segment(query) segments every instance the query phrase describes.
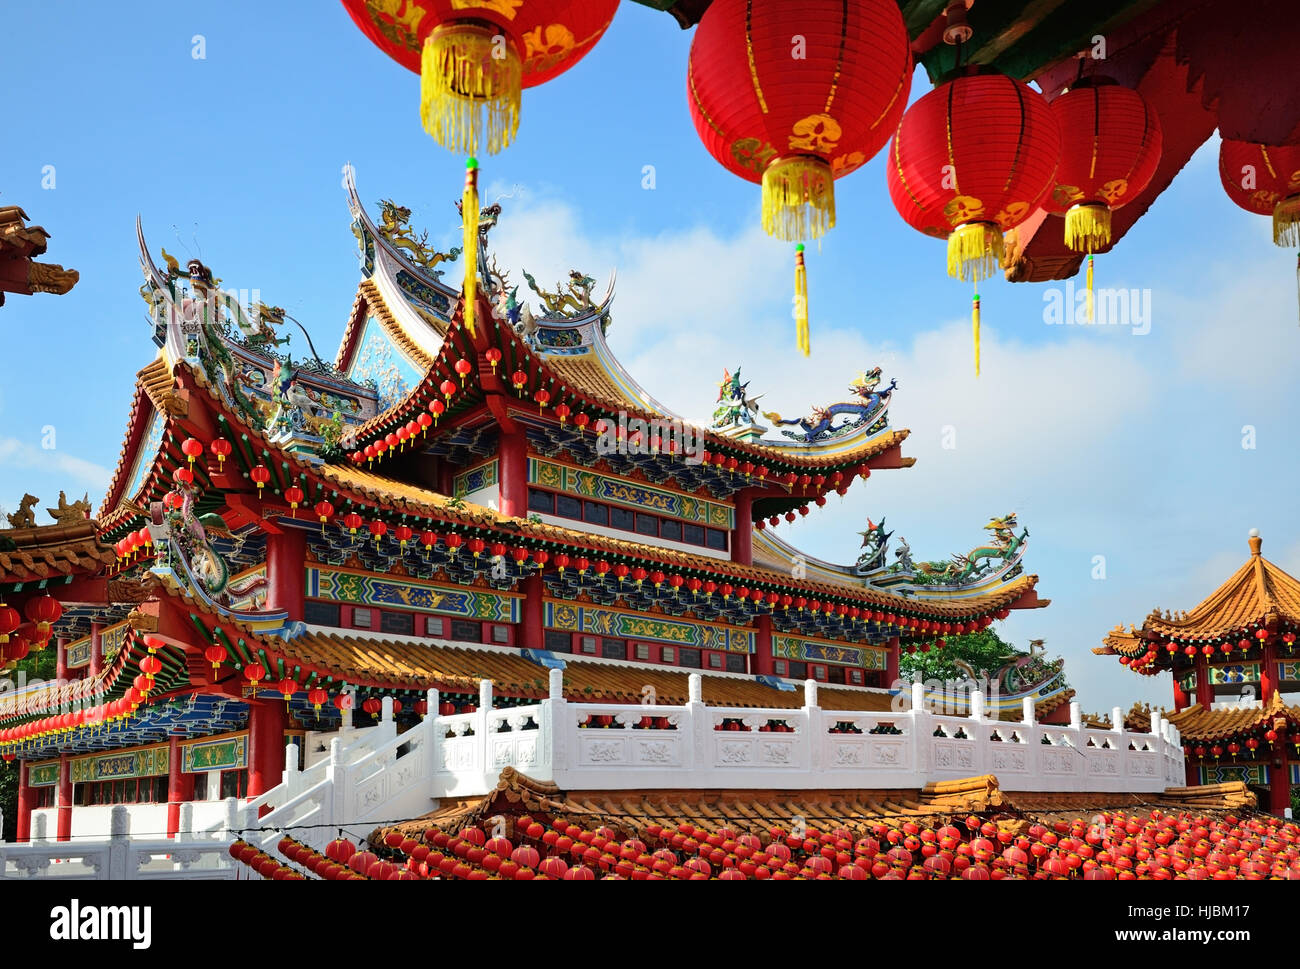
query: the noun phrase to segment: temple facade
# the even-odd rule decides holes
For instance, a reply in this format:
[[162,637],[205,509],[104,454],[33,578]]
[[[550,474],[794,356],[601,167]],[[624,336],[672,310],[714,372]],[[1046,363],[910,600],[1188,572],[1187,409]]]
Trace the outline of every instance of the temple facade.
[[[0,749],[21,770],[18,839],[103,834],[113,805],[132,804],[132,830],[175,834],[186,804],[202,815],[230,798],[256,799],[283,781],[287,744],[306,769],[322,757],[330,740],[385,721],[401,732],[426,717],[473,715],[490,680],[495,711],[554,697],[621,704],[689,703],[694,673],[705,704],[776,711],[806,706],[806,683],[819,686],[819,708],[887,712],[896,701],[900,650],[942,648],[943,637],[984,629],[1011,610],[1044,606],[1022,564],[1027,534],[1012,515],[990,521],[987,541],[948,562],[920,562],[880,524],[868,523],[857,562],[840,566],[802,554],[779,534],[878,472],[911,466],[889,412],[896,385],[876,370],[850,375],[845,396],[794,420],[760,412],[739,371],[724,374],[709,427],[687,422],[641,387],[609,349],[614,290],[575,270],[551,292],[520,267],[522,286],[497,266],[489,244],[499,205],[480,211],[474,320],[467,326],[463,291],[442,278],[463,252],[436,252],[409,225],[409,212],[388,201],[373,218],[348,182],[362,275],[336,357],[286,354],[291,317],[278,307],[239,301],[201,261],[156,260],[138,231],[155,356],[139,371],[115,478],[99,510],[61,498],[54,525],[36,525],[36,499],[25,502],[0,548],[0,628],[6,666],[47,646],[58,654],[55,682],[23,684],[0,700]],[[979,699],[1018,718],[1025,707],[1064,718],[1064,680],[1049,675]],[[737,720],[720,729],[781,729]]]

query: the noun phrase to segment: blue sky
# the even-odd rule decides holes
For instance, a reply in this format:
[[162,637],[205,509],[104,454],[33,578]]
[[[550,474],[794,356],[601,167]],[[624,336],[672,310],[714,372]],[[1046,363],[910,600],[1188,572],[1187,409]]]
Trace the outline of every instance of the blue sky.
[[[513,193],[496,234],[501,265],[553,281],[575,266],[599,278],[620,271],[611,344],[653,394],[689,417],[706,418],[722,368],[741,365],[768,408],[792,415],[837,398],[857,371],[878,363],[899,380],[892,419],[914,433],[904,451],[919,458],[914,469],[878,474],[784,536],[824,559],[852,561],[863,518],[886,516],[919,556],[937,559],[978,545],[987,518],[1015,510],[1032,534],[1027,561],[1053,605],[1002,624],[1012,642],[1045,637],[1050,652],[1064,654],[1086,710],[1170,698],[1167,678],[1143,680],[1088,652],[1117,621],[1139,621],[1151,607],[1190,608],[1247,557],[1246,530],[1261,528],[1267,557],[1300,573],[1294,374],[1300,361],[1293,254],[1272,246],[1267,221],[1235,209],[1218,186],[1215,143],[1203,149],[1115,252],[1097,259],[1098,284],[1150,291],[1151,330],[1045,325],[1045,285],[984,285],[984,376],[970,375],[969,288],[945,276],[943,245],[905,227],[889,202],[880,158],[837,184],[838,226],[809,256],[813,357],[797,358],[790,312],[791,249],[758,233],[758,188],[726,174],[699,145],[687,111],[683,80],[690,39],[667,15],[625,2],[607,36],[577,68],[525,96],[519,138],[503,155],[481,159],[489,194]],[[154,250],[201,256],[229,286],[256,290],[306,324],[324,355],[336,346],[360,275],[341,183],[341,166],[351,161],[366,203],[392,196],[440,243],[451,243],[463,162],[430,142],[418,123],[418,80],[372,47],[334,0],[269,4],[231,0],[202,12],[162,3],[14,3],[0,3],[11,103],[23,106],[0,155],[0,205],[19,204],[53,235],[46,260],[79,269],[82,281],[67,297],[11,297],[0,311],[0,504],[11,510],[26,490],[53,504],[60,488],[98,503],[120,450],[134,372],[152,358],[132,228],[138,212]],[[655,189],[642,188],[645,165],[654,166]],[[918,72],[913,98],[930,88]]]

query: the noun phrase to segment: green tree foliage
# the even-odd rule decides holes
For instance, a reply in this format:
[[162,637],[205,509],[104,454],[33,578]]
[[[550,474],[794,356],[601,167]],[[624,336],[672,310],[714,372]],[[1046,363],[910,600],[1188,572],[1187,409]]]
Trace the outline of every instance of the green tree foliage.
[[994,629],[990,628],[973,633],[945,638],[944,649],[932,649],[928,652],[909,653],[904,649],[899,660],[900,677],[909,681],[919,672],[921,680],[944,680],[964,678],[965,674],[955,666],[954,660],[963,661],[978,673],[983,672],[991,675],[1014,658],[1028,655],[1000,638]]
[[[12,842],[16,836],[17,794],[19,775],[19,760],[7,762],[0,761],[0,812],[3,816],[4,840]],[[31,683],[34,679],[53,680],[56,670],[56,657],[54,648],[47,648],[21,661],[5,675],[14,688],[22,682]]]

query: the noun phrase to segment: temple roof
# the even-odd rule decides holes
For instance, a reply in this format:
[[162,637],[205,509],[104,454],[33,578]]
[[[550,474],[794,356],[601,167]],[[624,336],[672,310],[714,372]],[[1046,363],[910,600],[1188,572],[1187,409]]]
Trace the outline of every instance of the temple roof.
[[[1153,609],[1140,627],[1117,625],[1092,652],[1096,655],[1117,655],[1131,658],[1146,654],[1154,641],[1198,642],[1221,639],[1231,640],[1253,628],[1300,625],[1300,581],[1261,556],[1262,539],[1253,531],[1249,539],[1250,558],[1209,596],[1188,612],[1172,614]],[[1157,665],[1166,658],[1157,652]]]
[[[1228,739],[1271,729],[1279,718],[1283,719],[1292,727],[1300,726],[1300,706],[1287,705],[1276,690],[1265,704],[1235,707],[1207,708],[1197,703],[1176,712],[1163,714],[1164,718],[1178,728],[1184,742],[1207,742]],[[1135,706],[1125,717],[1125,729],[1141,731],[1150,729],[1151,712]]]
[[79,272],[58,265],[35,262],[35,258],[45,253],[50,235],[42,226],[27,226],[28,216],[22,208],[17,206],[0,207],[0,305],[4,304],[5,292],[24,294],[44,293],[63,294],[71,290],[79,279]]
[[92,574],[113,563],[116,557],[114,551],[98,540],[98,523],[91,518],[38,526],[0,530],[0,585],[33,582],[81,574]]

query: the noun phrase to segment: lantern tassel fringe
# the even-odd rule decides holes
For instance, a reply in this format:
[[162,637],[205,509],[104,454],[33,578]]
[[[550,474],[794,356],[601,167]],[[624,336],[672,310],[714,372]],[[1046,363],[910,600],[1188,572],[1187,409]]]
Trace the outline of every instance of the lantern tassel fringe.
[[762,184],[762,225],[768,234],[785,242],[819,238],[835,225],[835,208],[833,178],[829,165],[819,158],[799,156],[775,160],[764,172]]
[[421,117],[425,130],[440,144],[451,151],[474,154],[483,149],[494,155],[510,144],[518,129],[522,84],[522,62],[514,46],[506,42],[502,58],[499,31],[474,24],[456,23],[436,28],[425,41],[421,62]]
[[1108,206],[1098,203],[1088,203],[1075,206],[1069,209],[1065,216],[1065,243],[1072,251],[1091,254],[1100,251],[1110,244],[1112,239],[1112,212]]
[[800,244],[796,249],[795,292],[795,316],[797,328],[797,344],[800,351],[806,358],[810,355],[810,342],[808,304],[807,277],[804,254],[804,247]]
[[965,224],[952,231],[948,238],[948,275],[962,280],[978,282],[983,279],[990,278],[998,269],[1003,255],[1003,244],[1002,233],[995,224],[983,222]]
[[1276,245],[1289,248],[1300,246],[1300,195],[1294,195],[1285,199],[1276,206],[1273,213],[1273,237]]

